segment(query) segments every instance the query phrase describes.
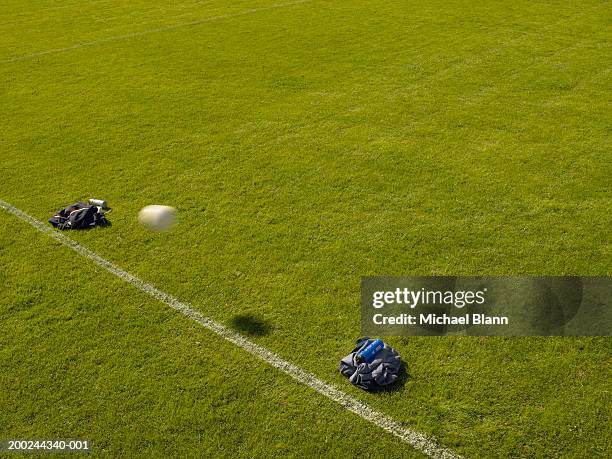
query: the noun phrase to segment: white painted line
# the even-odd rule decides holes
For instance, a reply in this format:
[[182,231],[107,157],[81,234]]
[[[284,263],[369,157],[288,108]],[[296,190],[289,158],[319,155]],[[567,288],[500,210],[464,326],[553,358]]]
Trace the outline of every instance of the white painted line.
[[26,55],[18,56],[2,60],[0,60],[0,64],[5,64],[15,62],[24,61],[47,55],[61,53],[81,48],[94,46],[98,45],[147,35],[186,27],[199,25],[204,23],[211,22],[253,14],[258,12],[293,6],[309,2],[310,0],[296,0],[291,2],[272,5],[267,7],[253,8],[236,13],[214,16],[183,23],[146,30],[144,31],[106,37],[101,39],[88,42],[83,42],[65,47],[46,50]]
[[46,224],[36,219],[5,201],[0,200],[0,207],[42,232],[94,262],[116,276],[138,288],[149,295],[162,302],[208,329],[290,376],[299,382],[311,388],[369,422],[394,435],[430,457],[448,459],[461,457],[450,450],[439,445],[435,439],[420,432],[402,426],[391,418],[348,394],[325,382],[294,364],[283,359],[271,351],[250,341],[238,333],[204,316],[187,303],[182,302],[139,278],[125,271]]

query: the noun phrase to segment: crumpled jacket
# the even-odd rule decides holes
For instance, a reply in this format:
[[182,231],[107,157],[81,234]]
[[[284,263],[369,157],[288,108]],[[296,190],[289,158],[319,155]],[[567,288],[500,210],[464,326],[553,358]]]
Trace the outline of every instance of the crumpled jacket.
[[352,384],[365,390],[371,391],[383,386],[386,386],[396,381],[400,370],[401,362],[399,353],[391,347],[384,343],[384,348],[377,354],[375,359],[370,363],[365,363],[357,364],[355,358],[359,352],[374,340],[365,337],[360,339],[353,351],[342,359],[340,363],[339,369],[342,374],[347,377]]

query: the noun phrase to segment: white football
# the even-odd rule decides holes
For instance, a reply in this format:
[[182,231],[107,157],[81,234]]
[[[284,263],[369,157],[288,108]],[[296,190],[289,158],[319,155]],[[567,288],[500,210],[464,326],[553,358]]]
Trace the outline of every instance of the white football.
[[172,228],[176,222],[176,209],[170,206],[160,205],[150,205],[141,209],[138,215],[138,221],[143,225],[153,231],[166,231]]

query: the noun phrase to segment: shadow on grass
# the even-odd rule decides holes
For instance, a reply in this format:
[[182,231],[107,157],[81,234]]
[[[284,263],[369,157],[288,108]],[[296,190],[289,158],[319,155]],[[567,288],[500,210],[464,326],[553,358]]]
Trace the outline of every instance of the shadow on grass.
[[112,226],[112,222],[106,219],[104,223],[99,223],[94,227],[92,228],[107,228]]
[[253,336],[263,336],[267,335],[272,331],[272,327],[269,322],[250,313],[235,315],[230,321],[231,326],[238,331],[246,335]]

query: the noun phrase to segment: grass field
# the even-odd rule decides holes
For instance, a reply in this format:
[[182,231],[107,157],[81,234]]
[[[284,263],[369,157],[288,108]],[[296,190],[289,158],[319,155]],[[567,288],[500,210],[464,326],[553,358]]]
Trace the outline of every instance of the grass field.
[[[314,374],[407,426],[436,437],[443,445],[464,456],[607,457],[612,449],[610,386],[611,342],[609,338],[389,338],[408,364],[408,380],[396,391],[369,395],[351,387],[337,371],[338,362],[359,335],[359,277],[370,275],[611,275],[612,204],[610,3],[605,1],[554,2],[440,1],[223,1],[5,0],[0,7],[0,173],[0,197],[44,222],[58,209],[79,199],[104,198],[113,206],[112,227],[68,234],[74,240]],[[0,438],[81,437],[93,441],[95,455],[265,456],[418,457],[420,453],[164,306],[5,212],[0,211]],[[135,221],[139,208],[154,203],[176,206],[180,222],[171,233],[150,233]]]

